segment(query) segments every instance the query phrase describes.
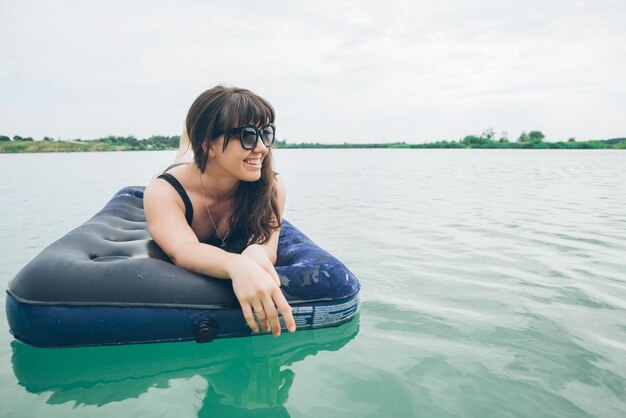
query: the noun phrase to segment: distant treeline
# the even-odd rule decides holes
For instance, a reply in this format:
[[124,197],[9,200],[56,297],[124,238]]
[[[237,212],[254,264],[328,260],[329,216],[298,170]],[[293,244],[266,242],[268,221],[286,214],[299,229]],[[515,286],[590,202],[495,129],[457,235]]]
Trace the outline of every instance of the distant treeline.
[[482,135],[469,135],[458,141],[451,141],[443,140],[429,143],[413,144],[402,142],[365,144],[348,143],[340,144],[302,143],[291,144],[284,141],[277,141],[277,148],[407,148],[462,148],[485,149],[626,149],[626,138],[617,138],[602,140],[593,140],[577,141],[572,136],[568,141],[550,142],[544,141],[545,135],[540,131],[523,132],[515,142],[510,141],[505,131],[497,138],[492,128],[483,131]]
[[67,141],[56,141],[50,137],[46,137],[41,141],[34,141],[32,137],[23,138],[16,135],[12,139],[6,136],[0,135],[0,153],[41,152],[72,152],[95,151],[122,151],[145,150],[166,150],[178,148],[179,144],[180,136],[168,136],[154,135],[149,138],[140,140],[132,136],[125,137],[115,136],[110,136],[93,140],[84,140],[78,139]]
[[[277,140],[274,146],[278,148],[407,148],[463,148],[488,149],[626,149],[626,138],[617,138],[601,140],[592,140],[578,141],[574,138],[569,138],[568,141],[546,142],[544,134],[540,131],[523,132],[515,141],[509,141],[505,130],[497,138],[492,128],[483,131],[481,135],[469,135],[458,141],[449,141],[445,140],[421,144],[412,144],[404,142],[382,143],[354,143],[332,144],[310,143],[289,143],[285,140]],[[180,137],[155,135],[145,139],[138,139],[133,136],[124,137],[113,136],[92,140],[84,140],[78,139],[67,141],[56,141],[52,138],[46,137],[41,141],[36,141],[31,137],[23,137],[16,135],[12,138],[0,134],[0,153],[41,152],[119,151],[146,150],[168,150],[178,148]]]

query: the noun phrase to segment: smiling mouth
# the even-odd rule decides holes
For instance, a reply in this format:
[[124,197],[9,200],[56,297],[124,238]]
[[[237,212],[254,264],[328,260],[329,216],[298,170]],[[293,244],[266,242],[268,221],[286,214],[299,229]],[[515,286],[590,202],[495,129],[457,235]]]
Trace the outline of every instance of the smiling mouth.
[[259,167],[261,166],[261,159],[259,158],[255,158],[257,159],[248,159],[244,160],[245,163],[252,166]]

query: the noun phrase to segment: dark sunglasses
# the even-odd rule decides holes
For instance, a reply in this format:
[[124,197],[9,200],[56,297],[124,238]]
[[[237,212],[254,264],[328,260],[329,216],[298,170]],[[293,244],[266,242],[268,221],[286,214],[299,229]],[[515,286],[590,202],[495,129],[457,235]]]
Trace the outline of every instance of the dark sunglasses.
[[276,129],[274,124],[271,123],[264,126],[259,130],[255,125],[246,125],[238,127],[232,129],[230,137],[239,136],[240,142],[243,149],[248,150],[252,150],[256,147],[259,137],[260,137],[263,144],[267,147],[271,147],[274,142]]

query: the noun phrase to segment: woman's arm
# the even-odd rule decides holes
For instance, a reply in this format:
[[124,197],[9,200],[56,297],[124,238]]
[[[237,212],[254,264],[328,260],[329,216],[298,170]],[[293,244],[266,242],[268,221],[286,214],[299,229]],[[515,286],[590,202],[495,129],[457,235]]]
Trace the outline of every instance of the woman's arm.
[[[273,266],[276,262],[280,230],[279,228],[272,233],[268,242],[264,244],[253,244],[247,247],[241,254],[249,256],[259,263],[262,267],[272,275],[280,286],[280,280]],[[276,176],[274,184],[279,211],[280,218],[282,219],[286,201],[286,191],[284,183],[280,176]]]
[[[274,266],[277,259],[277,251],[280,233],[280,229],[276,229],[271,235],[269,240],[264,244],[253,244],[249,246],[242,252],[242,256],[248,257],[260,266],[274,281],[277,286],[281,285],[280,278],[277,273]],[[281,177],[277,176],[274,184],[279,210],[279,215],[282,220],[286,199],[286,193],[284,184]],[[259,318],[261,325],[267,329],[268,326],[269,314],[267,318]],[[288,319],[292,322],[293,318],[290,310]],[[286,325],[287,323],[287,317],[283,314]],[[295,320],[294,322],[294,331],[295,329]]]
[[[204,274],[219,278],[228,278],[226,265],[233,254],[228,253],[218,248],[200,243],[196,235],[186,222],[184,215],[184,204],[181,198],[169,184],[156,178],[147,187],[144,194],[144,210],[149,231],[153,238],[160,247],[172,260],[177,266]],[[199,262],[205,260],[209,262]]]
[[231,278],[233,285],[233,289],[241,305],[244,316],[251,329],[256,332],[258,328],[253,316],[256,314],[266,331],[272,330],[275,335],[280,335],[280,323],[278,318],[277,309],[281,312],[289,331],[295,331],[295,323],[290,307],[272,276],[256,262],[247,256],[227,252],[219,248],[199,242],[196,235],[186,221],[184,215],[184,205],[180,197],[171,186],[164,181],[155,178],[147,187],[144,196],[144,208],[149,231],[156,242],[177,266],[203,274],[222,279]]

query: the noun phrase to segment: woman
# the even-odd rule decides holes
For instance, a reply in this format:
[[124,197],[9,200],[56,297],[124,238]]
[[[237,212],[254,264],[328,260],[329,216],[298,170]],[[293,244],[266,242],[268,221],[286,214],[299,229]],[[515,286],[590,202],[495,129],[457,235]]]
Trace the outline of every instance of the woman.
[[287,329],[291,332],[296,330],[291,308],[280,290],[280,280],[274,268],[276,257],[280,227],[285,201],[285,186],[272,169],[271,148],[275,134],[275,111],[267,101],[248,90],[218,86],[203,92],[191,106],[187,116],[177,162],[189,155],[184,150],[190,146],[193,153],[193,163],[180,163],[172,166],[148,185],[144,197],[144,206],[148,228],[154,240],[177,266],[220,279],[230,279],[248,325],[254,332],[258,332],[256,318],[266,332],[272,331],[275,336],[281,335],[277,309],[282,315]]

